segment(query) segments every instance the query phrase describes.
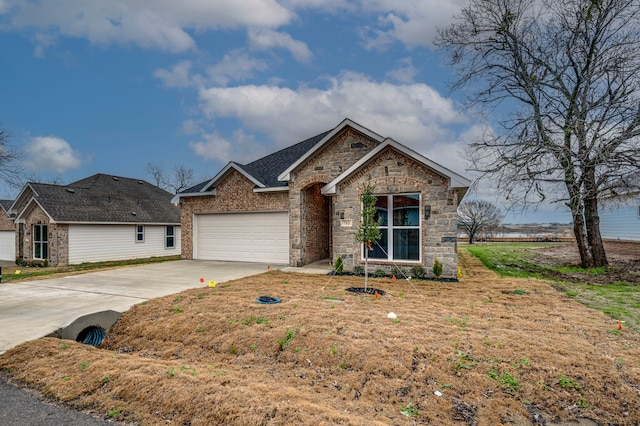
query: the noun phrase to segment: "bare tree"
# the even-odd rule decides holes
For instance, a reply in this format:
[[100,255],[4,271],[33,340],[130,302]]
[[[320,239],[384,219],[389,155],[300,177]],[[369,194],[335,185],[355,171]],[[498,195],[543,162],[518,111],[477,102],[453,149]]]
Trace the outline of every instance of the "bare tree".
[[159,187],[175,194],[193,185],[194,181],[194,177],[193,170],[182,165],[177,165],[173,167],[171,174],[168,174],[161,164],[149,162],[146,166],[145,171],[152,178],[155,185]]
[[193,170],[182,165],[178,166],[174,166],[173,171],[172,179],[168,180],[166,184],[174,194],[176,194],[181,191],[193,185],[194,179]]
[[9,144],[9,133],[0,127],[0,181],[4,182],[7,186],[13,190],[19,189],[24,185],[23,170],[19,163],[19,161],[22,156],[20,152]]
[[468,157],[474,170],[491,179],[495,186],[511,203],[525,205],[546,200],[565,204],[572,213],[574,231],[583,267],[598,267],[608,264],[600,233],[598,205],[600,198],[636,190],[640,184],[636,177],[640,166],[640,30],[640,0],[472,0],[456,22],[439,31],[436,43],[450,53],[450,61],[459,77],[453,89],[467,89],[469,106],[488,107],[484,111],[490,111],[502,104],[510,112],[499,122],[501,131],[496,134],[487,133],[484,138],[471,144]]
[[495,231],[501,223],[504,216],[498,207],[490,202],[482,200],[463,202],[458,208],[458,225],[462,228],[469,238],[469,244],[473,244],[478,233],[486,233]]
[[152,162],[148,162],[145,168],[145,172],[150,176],[157,187],[163,187],[166,179],[165,177],[165,173],[163,168],[160,164]]

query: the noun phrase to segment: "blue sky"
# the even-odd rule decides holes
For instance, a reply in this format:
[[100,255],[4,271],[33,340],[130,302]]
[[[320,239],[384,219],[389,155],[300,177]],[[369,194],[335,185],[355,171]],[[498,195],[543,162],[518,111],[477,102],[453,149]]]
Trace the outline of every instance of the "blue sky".
[[[452,170],[472,178],[460,156],[465,144],[480,133],[483,126],[460,105],[460,95],[447,89],[454,77],[432,44],[436,29],[450,22],[467,0],[242,0],[91,0],[0,0],[0,94],[0,125],[11,134],[11,143],[24,151],[23,166],[34,180],[70,182],[98,172],[152,180],[145,172],[147,163],[157,163],[167,170],[179,165],[193,169],[197,182],[212,177],[230,160],[245,163],[331,128],[347,117],[382,135],[391,137]],[[543,209],[535,213],[509,215],[505,221],[513,223],[557,221],[568,222],[567,213]],[[16,192],[3,188],[0,197],[12,198]],[[481,197],[500,205],[500,201],[483,191]]]

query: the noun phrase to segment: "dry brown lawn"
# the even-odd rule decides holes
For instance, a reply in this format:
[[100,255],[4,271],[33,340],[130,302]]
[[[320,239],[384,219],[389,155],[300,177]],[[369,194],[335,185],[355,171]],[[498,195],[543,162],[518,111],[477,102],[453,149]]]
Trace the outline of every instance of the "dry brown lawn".
[[[539,280],[498,278],[462,249],[460,255],[462,275],[458,283],[374,279],[369,284],[388,293],[381,297],[346,292],[344,288],[363,285],[363,278],[315,276],[274,271],[210,288],[197,288],[141,304],[126,312],[99,349],[69,341],[48,338],[22,344],[0,356],[0,367],[12,377],[58,400],[111,418],[147,425],[288,425],[292,424],[399,425],[601,424],[616,425],[640,425],[640,337],[637,332],[617,329],[617,322],[595,310],[589,309]],[[255,302],[261,294],[282,298],[279,304],[265,305]],[[392,311],[398,319],[386,317]]]

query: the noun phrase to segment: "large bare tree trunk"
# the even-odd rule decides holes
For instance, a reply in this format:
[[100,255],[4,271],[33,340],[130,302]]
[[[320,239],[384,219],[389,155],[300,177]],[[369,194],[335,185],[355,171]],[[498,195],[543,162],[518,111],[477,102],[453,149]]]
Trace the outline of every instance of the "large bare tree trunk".
[[572,211],[573,217],[573,230],[581,260],[581,267],[586,268],[591,268],[593,263],[585,230],[585,224],[581,209],[576,209],[576,211]]
[[591,166],[585,174],[585,207],[585,221],[588,243],[592,257],[591,267],[599,267],[608,266],[608,263],[600,231],[600,222],[598,210],[598,200],[596,194],[597,192],[595,180],[595,171]]

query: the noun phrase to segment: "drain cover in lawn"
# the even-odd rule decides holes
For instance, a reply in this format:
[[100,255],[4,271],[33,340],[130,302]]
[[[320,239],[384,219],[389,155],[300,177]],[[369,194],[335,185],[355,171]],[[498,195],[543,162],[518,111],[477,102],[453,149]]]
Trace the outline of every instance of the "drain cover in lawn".
[[346,289],[346,291],[357,293],[370,294],[374,295],[376,292],[381,296],[385,295],[385,291],[379,289],[373,288],[355,287],[351,287]]

